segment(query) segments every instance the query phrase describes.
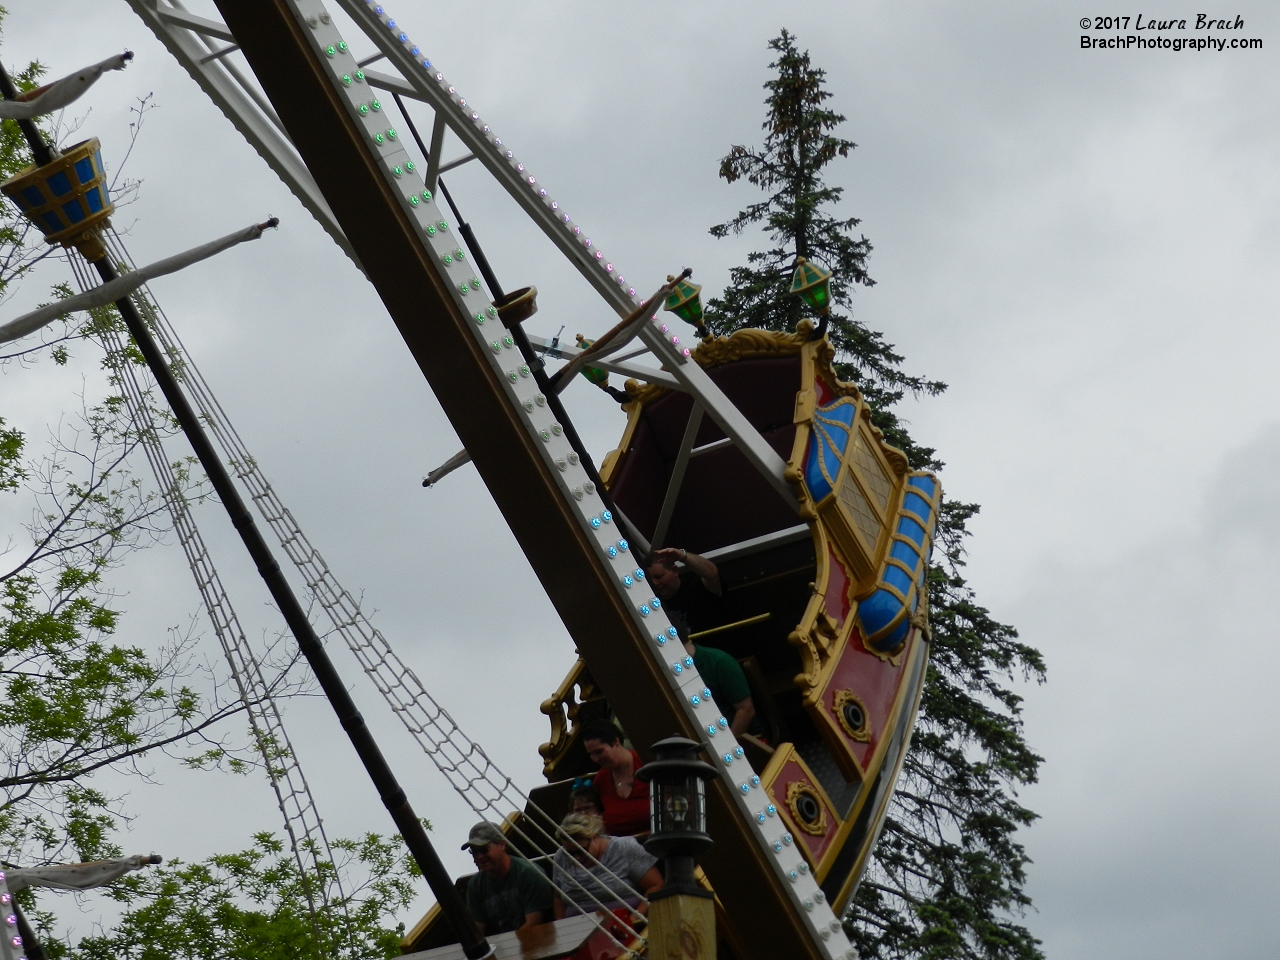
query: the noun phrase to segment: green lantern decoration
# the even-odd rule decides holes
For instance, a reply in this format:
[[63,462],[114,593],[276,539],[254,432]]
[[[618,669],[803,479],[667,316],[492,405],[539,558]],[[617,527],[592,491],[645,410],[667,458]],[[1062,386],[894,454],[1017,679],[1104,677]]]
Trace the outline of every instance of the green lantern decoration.
[[666,300],[663,310],[673,312],[676,316],[694,326],[698,336],[704,339],[708,337],[708,333],[704,325],[702,304],[700,298],[701,285],[690,282],[687,278],[688,270],[679,280],[671,275],[667,277],[668,284],[674,284],[673,290]]
[[[582,376],[595,385],[603,389],[608,389],[609,381],[609,375],[607,371],[596,367],[584,366],[580,371]],[[577,346],[584,350],[594,344],[595,340],[587,339],[580,333],[576,335]]]
[[675,283],[675,287],[665,302],[664,310],[674,312],[676,316],[696,327],[702,328],[703,311],[700,297],[701,285],[692,283],[686,279],[682,279],[677,282],[675,277],[667,276],[668,283]]
[[817,314],[824,317],[829,313],[830,307],[829,281],[833,275],[831,271],[826,270],[820,266],[809,261],[804,256],[797,256],[795,269],[789,293],[800,296]]

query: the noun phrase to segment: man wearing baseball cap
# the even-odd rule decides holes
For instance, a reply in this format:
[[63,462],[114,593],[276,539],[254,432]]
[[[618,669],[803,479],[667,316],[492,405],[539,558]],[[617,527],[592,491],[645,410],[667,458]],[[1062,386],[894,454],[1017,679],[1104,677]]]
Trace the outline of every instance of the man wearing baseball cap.
[[551,910],[552,890],[546,875],[524,857],[509,853],[505,836],[497,826],[488,822],[480,822],[471,829],[468,839],[460,849],[471,852],[478,872],[468,880],[466,895],[467,905],[481,934],[487,936],[516,930],[542,923],[545,911]]

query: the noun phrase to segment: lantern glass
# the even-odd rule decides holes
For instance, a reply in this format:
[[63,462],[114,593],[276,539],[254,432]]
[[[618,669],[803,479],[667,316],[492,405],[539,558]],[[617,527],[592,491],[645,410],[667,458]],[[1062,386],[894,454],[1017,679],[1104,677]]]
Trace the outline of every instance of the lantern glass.
[[[677,317],[695,326],[699,326],[702,322],[703,312],[700,296],[701,285],[691,283],[686,279],[678,282],[667,299],[664,309],[675,313]],[[675,277],[668,277],[669,282],[674,281]]]
[[825,314],[830,308],[829,282],[833,274],[829,271],[803,257],[798,257],[790,289],[791,293],[800,296],[804,302],[819,314]]
[[651,786],[651,827],[654,833],[665,835],[687,833],[701,834],[705,832],[706,814],[704,782],[696,776],[685,776],[674,782],[664,782],[654,781]]

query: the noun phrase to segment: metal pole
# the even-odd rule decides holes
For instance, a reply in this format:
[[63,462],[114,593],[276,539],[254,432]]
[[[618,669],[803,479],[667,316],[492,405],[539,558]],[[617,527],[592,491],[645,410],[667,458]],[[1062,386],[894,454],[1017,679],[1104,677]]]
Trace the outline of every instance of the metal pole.
[[[490,956],[494,952],[484,937],[479,934],[463,900],[360,713],[228,473],[209,440],[163,354],[131,299],[126,296],[115,304],[267,586],[393,820],[460,941],[469,960]],[[50,162],[52,154],[32,121],[19,121],[39,164]],[[119,276],[110,259],[105,256],[92,262],[105,283]],[[14,85],[0,64],[0,90],[7,99],[14,99]]]

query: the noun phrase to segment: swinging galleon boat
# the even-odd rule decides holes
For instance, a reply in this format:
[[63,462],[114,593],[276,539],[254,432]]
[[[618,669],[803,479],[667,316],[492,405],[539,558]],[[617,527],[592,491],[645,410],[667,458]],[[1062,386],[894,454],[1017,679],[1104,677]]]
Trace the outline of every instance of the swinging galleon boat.
[[[716,623],[702,624],[690,639],[729,652],[743,666],[757,711],[759,733],[740,737],[747,759],[771,802],[763,816],[780,816],[837,916],[848,905],[881,827],[910,739],[928,661],[927,573],[941,490],[933,474],[911,470],[904,454],[885,442],[857,385],[839,380],[833,368],[834,349],[807,319],[792,333],[744,329],[727,337],[703,339],[691,356],[786,462],[795,501],[779,497],[687,393],[633,380],[626,382],[626,426],[617,447],[604,458],[600,472],[615,505],[652,547],[675,543],[718,564],[724,600]],[[581,657],[542,708],[551,721],[551,738],[540,749],[548,784],[531,792],[531,804],[555,816],[567,812],[570,787],[578,777],[595,772],[579,737],[583,723],[604,717],[621,721]],[[413,950],[441,943],[434,911],[405,940]],[[733,935],[735,924],[721,912],[721,956],[747,955]]]
[[[786,461],[798,505],[789,505],[761,480],[712,420],[700,416],[689,394],[628,382],[627,426],[617,448],[606,457],[600,471],[616,504],[654,545],[675,544],[715,561],[720,570],[724,600],[721,622],[704,626],[691,639],[730,652],[744,667],[764,733],[742,737],[752,767],[801,848],[835,912],[846,907],[878,832],[907,747],[921,692],[927,659],[927,567],[941,490],[933,475],[910,470],[904,455],[884,441],[858,388],[834,375],[832,346],[804,320],[793,335],[752,329],[700,343],[693,357]],[[534,794],[540,799],[591,768],[574,733],[584,719],[611,714],[607,699],[592,681],[589,666],[580,659],[543,709],[552,719],[552,739],[542,747],[544,772],[554,785]]]

